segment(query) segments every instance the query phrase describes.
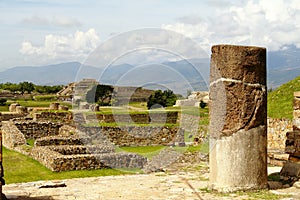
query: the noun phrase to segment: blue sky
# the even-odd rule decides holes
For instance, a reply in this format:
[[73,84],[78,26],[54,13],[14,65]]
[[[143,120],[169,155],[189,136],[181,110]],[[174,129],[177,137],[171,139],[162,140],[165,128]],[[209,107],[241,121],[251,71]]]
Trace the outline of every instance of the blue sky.
[[194,40],[209,54],[211,45],[221,43],[265,46],[270,51],[280,50],[289,45],[300,47],[300,2],[296,0],[264,0],[246,1],[206,0],[202,1],[196,0],[175,0],[171,1],[163,0],[104,0],[0,0],[0,30],[1,34],[0,47],[0,71],[15,66],[52,64],[60,62],[77,61],[83,62],[98,46],[124,32],[151,27],[174,31]]

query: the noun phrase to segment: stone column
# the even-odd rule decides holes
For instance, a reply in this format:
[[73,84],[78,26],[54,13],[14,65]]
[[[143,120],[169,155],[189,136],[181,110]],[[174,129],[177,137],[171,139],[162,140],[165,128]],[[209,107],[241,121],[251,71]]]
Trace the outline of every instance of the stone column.
[[3,178],[4,174],[3,166],[2,161],[3,160],[2,157],[2,133],[0,130],[0,200],[5,200],[6,198],[4,194],[2,194],[2,187],[5,183]]
[[267,187],[267,103],[266,80],[266,49],[257,47],[226,45],[217,45],[212,47],[210,78],[210,160],[210,185],[212,189],[222,192],[228,192],[240,190],[261,189]]

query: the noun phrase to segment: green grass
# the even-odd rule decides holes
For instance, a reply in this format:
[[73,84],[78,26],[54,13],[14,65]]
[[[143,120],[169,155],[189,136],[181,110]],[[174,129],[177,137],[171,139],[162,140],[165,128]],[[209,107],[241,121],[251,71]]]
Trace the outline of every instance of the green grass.
[[235,193],[239,196],[243,196],[247,195],[249,200],[255,199],[272,200],[278,200],[284,198],[289,197],[289,195],[282,195],[274,194],[267,190],[260,190],[258,191],[243,191],[237,192]]
[[0,106],[0,112],[5,112],[9,111],[9,105],[3,105],[5,106]]
[[136,107],[134,108],[145,109],[146,111],[147,107],[147,102],[129,102],[129,106]]
[[32,147],[34,147],[34,144],[35,140],[33,139],[29,139],[26,141],[27,145],[28,145]]
[[[206,188],[200,188],[199,190],[203,192],[208,193],[214,194],[217,196],[224,197],[228,197],[232,195],[239,196],[243,196],[243,199],[252,200],[281,200],[279,199],[290,197],[290,195],[282,195],[274,194],[267,190],[262,190],[244,191],[239,191],[231,193],[222,193],[210,190],[208,187],[204,187]],[[234,199],[236,198],[234,197],[233,197]]]
[[57,95],[53,94],[49,94],[47,95],[37,95],[33,97],[36,101],[57,101]]
[[293,117],[293,93],[297,91],[300,91],[300,76],[290,81],[289,82],[282,85],[280,87],[273,91],[268,94],[268,116],[272,118],[281,118],[292,119]]
[[42,165],[37,161],[20,153],[3,148],[3,161],[4,169],[5,175],[4,173],[4,178],[7,184],[13,183],[28,182],[43,180],[57,180],[74,178],[91,177],[104,176],[117,175],[130,174],[135,173],[141,171],[134,169],[110,169],[88,170],[71,171],[63,172],[53,172]]
[[149,124],[143,123],[134,123],[118,122],[119,123],[115,122],[109,123],[102,122],[100,123],[88,123],[84,125],[88,127],[91,126],[97,126],[114,127],[120,127],[131,126],[148,127],[148,126],[155,127],[169,127],[169,128],[173,127],[177,127],[178,125],[179,124],[175,124],[163,123],[165,124],[159,123],[153,123]]

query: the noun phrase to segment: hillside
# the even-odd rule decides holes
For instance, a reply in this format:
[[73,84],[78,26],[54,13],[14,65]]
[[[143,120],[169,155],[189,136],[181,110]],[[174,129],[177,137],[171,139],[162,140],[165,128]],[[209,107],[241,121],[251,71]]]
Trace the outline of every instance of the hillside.
[[300,76],[282,85],[275,90],[271,92],[269,92],[268,97],[268,116],[272,118],[283,118],[292,119],[293,117],[293,93],[296,91],[300,91]]

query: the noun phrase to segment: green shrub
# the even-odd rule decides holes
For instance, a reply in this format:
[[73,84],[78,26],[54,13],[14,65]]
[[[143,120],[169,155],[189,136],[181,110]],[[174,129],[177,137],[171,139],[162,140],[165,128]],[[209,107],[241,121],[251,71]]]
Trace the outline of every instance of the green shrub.
[[7,100],[3,98],[0,98],[0,106],[2,106],[6,105]]

